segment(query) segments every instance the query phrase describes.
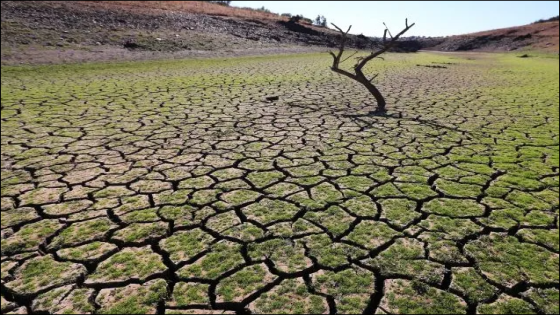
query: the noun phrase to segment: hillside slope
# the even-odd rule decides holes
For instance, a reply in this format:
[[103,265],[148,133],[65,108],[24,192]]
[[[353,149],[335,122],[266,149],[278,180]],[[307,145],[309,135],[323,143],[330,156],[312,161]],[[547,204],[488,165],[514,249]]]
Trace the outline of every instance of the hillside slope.
[[[263,12],[240,9],[226,8],[215,4],[199,2],[163,2],[105,1],[88,2],[84,1],[32,1],[28,2],[1,1],[2,63],[27,62],[50,62],[90,60],[159,58],[163,57],[214,56],[237,54],[307,50],[335,46],[338,34],[329,29],[289,22],[287,18]],[[353,36],[350,40],[350,46],[365,46],[366,39]],[[214,15],[200,13],[207,12]]]
[[472,50],[495,51],[507,51],[524,49],[529,50],[538,50],[552,52],[558,52],[559,48],[559,21],[537,23],[526,25],[506,28],[448,37],[445,38],[430,49],[449,51],[468,51]]
[[[290,22],[288,18],[260,10],[227,7],[202,1],[1,1],[1,64],[79,62],[90,61],[213,57],[322,51],[338,45],[338,33],[330,29],[307,24]],[[558,52],[558,21],[443,38],[417,38],[400,41],[396,51],[416,51],[420,49],[451,51],[479,50],[488,51],[503,51],[527,49]],[[370,46],[369,39],[361,35],[351,35],[348,44],[349,48],[365,49]]]

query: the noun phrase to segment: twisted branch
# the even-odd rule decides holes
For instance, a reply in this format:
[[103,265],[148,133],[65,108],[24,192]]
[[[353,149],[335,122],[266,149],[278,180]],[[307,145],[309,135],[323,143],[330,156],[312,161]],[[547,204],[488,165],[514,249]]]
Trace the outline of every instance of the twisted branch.
[[[358,51],[352,54],[341,61],[342,56],[346,45],[348,34],[352,26],[349,26],[346,32],[332,22],[331,25],[339,31],[341,35],[338,52],[336,54],[330,50],[329,54],[333,57],[333,63],[331,67],[331,70],[357,81],[364,85],[376,99],[378,104],[378,111],[385,111],[385,101],[379,90],[371,82],[379,75],[377,74],[368,79],[363,73],[362,70],[367,63],[375,58],[383,59],[380,55],[386,52],[394,46],[400,37],[416,24],[414,23],[408,25],[408,19],[405,19],[405,28],[397,34],[393,36],[386,24],[383,23],[385,27],[381,44],[380,45],[376,42],[372,41],[372,52],[368,55],[364,57],[356,57],[357,63],[353,66],[355,74],[339,68],[340,64],[355,55]],[[388,40],[387,35],[391,38]]]

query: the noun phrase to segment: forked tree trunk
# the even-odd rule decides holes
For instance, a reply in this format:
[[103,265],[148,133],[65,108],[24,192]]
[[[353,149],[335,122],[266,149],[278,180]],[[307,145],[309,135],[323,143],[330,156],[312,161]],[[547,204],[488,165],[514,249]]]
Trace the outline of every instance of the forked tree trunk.
[[[355,55],[358,51],[343,60],[341,60],[345,47],[347,36],[351,28],[351,25],[346,32],[345,32],[333,23],[331,23],[341,34],[340,46],[337,54],[331,51],[330,54],[333,58],[333,63],[331,67],[331,70],[354,80],[364,85],[376,100],[377,104],[376,113],[386,113],[386,101],[381,93],[372,82],[377,76],[377,74],[368,79],[362,70],[367,63],[375,58],[381,58],[380,55],[388,51],[404,33],[406,33],[414,24],[408,25],[408,19],[405,19],[405,28],[393,37],[385,24],[385,28],[381,45],[383,46],[365,57],[357,57],[358,61],[353,67],[354,73],[339,68],[339,65],[351,57]],[[388,43],[387,39],[387,34],[392,38]],[[378,43],[373,42],[372,48]]]
[[359,82],[366,87],[369,92],[373,95],[377,103],[377,107],[375,112],[379,113],[383,113],[386,112],[386,102],[382,94],[381,93],[374,84],[370,83],[372,82],[366,78],[361,71],[356,71],[357,73],[358,82]]

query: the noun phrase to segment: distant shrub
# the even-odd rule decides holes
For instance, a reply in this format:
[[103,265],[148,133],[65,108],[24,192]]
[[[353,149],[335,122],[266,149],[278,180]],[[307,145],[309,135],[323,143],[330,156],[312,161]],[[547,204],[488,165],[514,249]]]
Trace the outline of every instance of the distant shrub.
[[296,23],[300,21],[303,17],[304,16],[299,15],[295,15],[290,17],[290,22],[294,22]]
[[302,22],[304,24],[309,24],[309,25],[313,24],[313,20],[309,18],[303,17],[300,22]]
[[326,27],[327,25],[327,20],[324,16],[318,15],[314,21],[314,24],[317,26]]
[[207,1],[209,2],[221,5],[228,6],[230,5],[232,1]]
[[542,23],[548,22],[559,21],[559,16],[554,16],[556,17],[552,17],[548,19],[541,19],[534,22],[533,24]]
[[267,13],[271,13],[271,11],[265,7],[263,6],[260,8],[258,8],[254,10],[259,11]]
[[282,13],[281,16],[291,18],[292,16],[292,14],[290,13]]
[[305,17],[301,15],[293,15],[292,17],[291,15],[290,22],[292,22],[305,24],[309,24],[309,25],[313,24],[313,20]]

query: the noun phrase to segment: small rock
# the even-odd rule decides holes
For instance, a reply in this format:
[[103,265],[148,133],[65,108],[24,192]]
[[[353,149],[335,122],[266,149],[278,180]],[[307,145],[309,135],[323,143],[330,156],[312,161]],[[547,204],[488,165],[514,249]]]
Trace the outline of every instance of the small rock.
[[270,102],[271,101],[275,101],[279,100],[279,96],[270,96],[266,97],[266,100]]

